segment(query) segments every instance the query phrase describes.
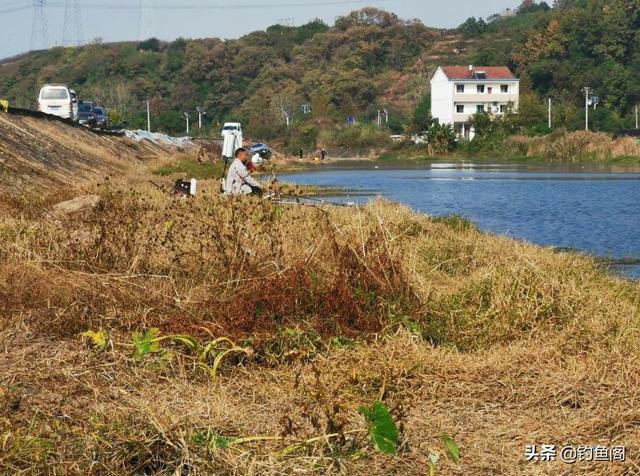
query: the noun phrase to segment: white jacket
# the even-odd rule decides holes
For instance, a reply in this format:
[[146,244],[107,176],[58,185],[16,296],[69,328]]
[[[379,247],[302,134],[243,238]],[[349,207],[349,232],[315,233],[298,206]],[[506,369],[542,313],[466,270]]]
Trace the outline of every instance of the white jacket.
[[260,187],[260,184],[254,179],[250,175],[245,165],[237,158],[233,160],[233,161],[228,171],[225,182],[225,193],[233,195],[250,194],[252,191],[250,186]]

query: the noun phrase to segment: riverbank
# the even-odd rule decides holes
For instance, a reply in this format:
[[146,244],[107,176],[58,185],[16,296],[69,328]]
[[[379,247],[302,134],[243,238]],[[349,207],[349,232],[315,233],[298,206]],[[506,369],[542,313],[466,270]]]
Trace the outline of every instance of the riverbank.
[[596,164],[640,168],[640,143],[637,138],[631,137],[614,138],[610,134],[594,132],[577,131],[573,132],[558,131],[551,134],[533,137],[517,135],[479,136],[472,141],[459,142],[447,153],[434,156],[426,155],[426,147],[418,145],[399,145],[379,157],[383,160],[437,160],[462,161],[537,162],[564,164]]
[[[634,425],[640,397],[640,327],[637,320],[640,285],[606,275],[594,260],[481,233],[470,222],[457,218],[430,218],[381,199],[357,208],[284,205],[250,198],[233,199],[206,192],[193,200],[175,199],[167,192],[171,179],[144,174],[56,192],[31,202],[28,195],[13,198],[0,218],[0,347],[0,357],[0,466],[12,472],[76,472],[86,474],[262,473],[341,472],[352,474],[424,474],[433,455],[440,454],[440,474],[512,474],[524,471],[563,472],[564,463],[526,463],[524,451],[527,444],[626,446],[627,463],[584,463],[578,468],[588,474],[623,474],[638,464],[640,441]],[[383,400],[399,428],[399,445],[393,458],[375,449],[368,438],[366,422],[359,408]],[[99,204],[74,213],[56,213],[53,204],[81,193],[99,195]],[[439,436],[450,435],[461,449],[460,463],[451,462]],[[208,343],[222,336],[234,343],[218,341],[203,358],[192,342]]]
[[640,172],[603,165],[514,162],[399,161],[380,161],[373,163],[346,163],[336,166],[281,175],[281,180],[291,183],[341,189],[352,200],[363,202],[380,196],[393,198],[417,211],[436,216],[460,215],[470,219],[482,230],[551,247],[576,250],[586,254],[603,257],[607,263],[616,263],[615,271],[640,279],[640,266],[633,264],[640,258],[638,251],[640,213],[635,206],[640,198]]
[[[365,164],[378,162],[398,164],[424,162],[493,163],[514,163],[572,165],[582,165],[617,171],[640,171],[640,144],[632,137],[614,138],[608,134],[582,131],[568,132],[559,131],[545,136],[533,137],[512,135],[497,138],[480,138],[459,143],[450,151],[444,154],[428,155],[426,145],[397,144],[391,147],[364,149],[329,148],[327,157],[322,161],[320,151],[308,151],[303,159],[278,152],[268,166],[261,169],[256,175],[266,177],[284,173],[318,169],[326,167]],[[218,160],[196,161],[197,150],[191,153],[185,153],[176,160],[175,156],[155,165],[154,173],[163,176],[176,174],[203,179],[220,177],[224,165]],[[208,159],[218,157],[209,153]]]

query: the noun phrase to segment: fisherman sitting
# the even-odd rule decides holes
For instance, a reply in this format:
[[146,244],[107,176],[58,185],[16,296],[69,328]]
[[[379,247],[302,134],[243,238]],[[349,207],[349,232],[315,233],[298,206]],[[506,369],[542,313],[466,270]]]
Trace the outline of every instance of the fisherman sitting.
[[262,195],[262,189],[259,183],[249,175],[251,174],[247,167],[250,163],[249,153],[245,148],[241,147],[235,151],[235,158],[229,168],[226,178],[224,188],[224,193],[232,195],[238,195],[253,194]]

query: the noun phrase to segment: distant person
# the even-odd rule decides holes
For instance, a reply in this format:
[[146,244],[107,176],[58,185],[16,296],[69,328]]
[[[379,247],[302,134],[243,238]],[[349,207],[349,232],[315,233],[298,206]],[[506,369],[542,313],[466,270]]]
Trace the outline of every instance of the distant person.
[[244,195],[253,194],[262,195],[262,189],[259,183],[249,175],[251,174],[247,167],[250,162],[248,151],[245,148],[241,147],[235,151],[235,157],[228,171],[225,182],[225,193],[232,195]]
[[321,153],[321,160],[325,160],[326,156],[326,152],[324,148],[322,148]]
[[301,147],[299,150],[299,157],[301,161],[303,158],[303,150]]

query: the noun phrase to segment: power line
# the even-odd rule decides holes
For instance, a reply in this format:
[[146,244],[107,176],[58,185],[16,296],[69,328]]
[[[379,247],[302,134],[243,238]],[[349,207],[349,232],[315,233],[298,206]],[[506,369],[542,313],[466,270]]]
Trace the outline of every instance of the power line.
[[23,8],[31,8],[32,6],[32,1],[30,0],[19,0],[21,1],[5,2],[0,2],[0,5],[4,8],[16,8],[14,7]]
[[[307,7],[318,7],[338,5],[347,5],[370,4],[372,0],[346,0],[342,1],[336,0],[319,1],[301,1],[261,4],[243,4],[221,5],[174,4],[156,5],[149,8],[153,10],[231,10],[258,9],[286,8]],[[143,5],[119,4],[83,3],[82,8],[86,9],[107,10],[143,10]],[[0,13],[11,13],[26,10],[33,7],[29,5],[19,4],[13,4],[17,6],[0,10]],[[48,2],[46,7],[53,8],[66,8],[66,2]],[[389,3],[395,0],[376,0],[376,3]]]
[[[139,35],[141,40],[152,36],[153,31],[152,22],[152,10],[199,10],[203,11],[261,9],[308,7],[319,7],[335,5],[344,5],[367,4],[372,0],[347,0],[303,1],[305,0],[264,4],[250,3],[225,5],[181,4],[151,4],[151,0],[138,0],[137,5],[82,2],[82,7],[86,9],[105,10],[140,10]],[[44,0],[33,0],[29,3],[15,2],[5,3],[0,14],[13,13],[33,9],[33,14],[31,44],[31,50],[49,48],[48,27],[45,7],[50,8],[65,8],[65,17],[63,31],[63,45],[68,45],[73,43],[82,44],[84,40],[82,31],[81,0],[50,1]],[[392,2],[396,0],[377,0],[376,3]]]
[[28,5],[26,6],[21,6],[7,9],[3,10],[0,10],[0,13],[10,13],[17,12],[21,11],[28,10],[32,9],[34,7],[32,5]]
[[1,5],[2,9],[0,13],[9,13],[22,11],[29,10],[33,10],[35,2],[31,0],[25,1],[15,3]]

